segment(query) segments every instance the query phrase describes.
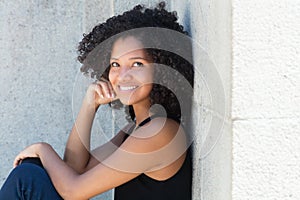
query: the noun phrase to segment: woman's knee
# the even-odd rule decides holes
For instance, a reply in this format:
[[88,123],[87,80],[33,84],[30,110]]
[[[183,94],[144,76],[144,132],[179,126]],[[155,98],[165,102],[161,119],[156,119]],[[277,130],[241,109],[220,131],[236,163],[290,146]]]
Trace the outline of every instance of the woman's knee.
[[38,182],[45,178],[48,178],[48,176],[45,170],[41,167],[35,164],[29,163],[24,163],[13,169],[13,170],[8,178],[14,179],[14,180],[19,182],[20,184],[20,180],[22,182],[31,182],[31,184],[34,182]]
[[30,163],[22,163],[22,164],[13,169],[13,170],[8,177],[1,190],[0,194],[0,198],[4,197],[7,199],[17,199],[20,197],[27,197],[25,199],[52,199],[50,200],[62,199],[57,192],[54,187],[45,169],[36,164]]

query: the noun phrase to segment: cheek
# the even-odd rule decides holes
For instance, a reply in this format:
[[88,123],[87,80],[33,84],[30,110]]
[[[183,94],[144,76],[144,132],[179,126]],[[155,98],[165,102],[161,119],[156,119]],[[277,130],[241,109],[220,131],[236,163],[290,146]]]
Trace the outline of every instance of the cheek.
[[112,71],[110,71],[108,76],[109,80],[113,86],[114,86],[114,85],[116,82],[117,77],[117,73]]
[[142,89],[143,93],[149,95],[152,90],[153,86],[153,76],[151,72],[151,71],[146,70],[148,71],[144,71],[140,73],[136,74],[138,78],[137,78],[140,83],[142,83]]
[[153,84],[153,72],[150,68],[149,70],[144,70],[139,72],[135,74],[136,79],[140,82],[146,84]]

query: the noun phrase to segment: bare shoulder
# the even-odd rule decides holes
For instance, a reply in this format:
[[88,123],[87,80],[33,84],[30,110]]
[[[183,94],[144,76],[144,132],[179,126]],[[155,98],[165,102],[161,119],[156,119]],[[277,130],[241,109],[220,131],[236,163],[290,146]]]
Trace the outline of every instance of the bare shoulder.
[[120,147],[128,152],[141,153],[146,153],[149,158],[152,158],[153,162],[155,159],[155,164],[160,165],[165,164],[165,162],[175,161],[178,157],[184,153],[187,148],[186,137],[185,133],[182,127],[179,123],[174,120],[167,118],[160,117],[156,117],[149,122],[132,133],[126,141]]
[[184,134],[184,131],[180,124],[174,120],[169,118],[161,117],[156,117],[149,122],[143,126],[141,127],[132,134],[132,136],[140,138],[150,139],[154,138],[155,139],[169,139],[173,137],[178,133]]

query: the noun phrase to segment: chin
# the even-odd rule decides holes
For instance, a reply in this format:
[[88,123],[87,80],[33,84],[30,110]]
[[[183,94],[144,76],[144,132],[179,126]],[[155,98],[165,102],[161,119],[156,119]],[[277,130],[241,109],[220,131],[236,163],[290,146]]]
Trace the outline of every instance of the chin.
[[127,106],[135,104],[133,103],[135,102],[131,100],[126,98],[119,98],[119,100],[123,105],[127,105]]
[[124,105],[128,105],[126,106],[133,105],[138,105],[136,104],[144,105],[144,106],[148,104],[149,100],[149,98],[119,98],[120,102]]

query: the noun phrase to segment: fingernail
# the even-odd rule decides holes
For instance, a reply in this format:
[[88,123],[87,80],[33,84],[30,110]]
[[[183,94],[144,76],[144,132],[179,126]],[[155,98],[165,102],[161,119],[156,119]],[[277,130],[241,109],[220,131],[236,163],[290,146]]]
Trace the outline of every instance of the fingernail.
[[104,97],[101,93],[101,98],[105,98]]

